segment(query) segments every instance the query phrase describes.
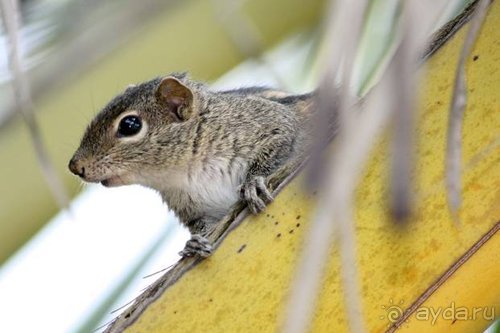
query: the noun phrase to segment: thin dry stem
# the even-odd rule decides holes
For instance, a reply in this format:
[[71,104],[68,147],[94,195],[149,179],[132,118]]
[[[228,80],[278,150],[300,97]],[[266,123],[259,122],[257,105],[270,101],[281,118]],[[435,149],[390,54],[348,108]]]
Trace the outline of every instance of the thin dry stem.
[[0,2],[3,22],[9,39],[9,48],[8,61],[12,79],[16,103],[25,123],[26,123],[34,149],[44,177],[54,197],[61,208],[68,208],[69,199],[65,189],[55,169],[48,156],[48,154],[40,133],[39,127],[34,116],[29,83],[23,69],[21,55],[19,51],[19,12],[16,0],[1,0]]
[[157,271],[149,274],[145,276],[143,276],[143,279],[146,279],[156,275],[164,272],[169,270],[172,266],[173,268],[173,264],[167,267]]
[[[338,185],[350,179],[344,175],[342,160],[335,157],[335,161],[331,161],[327,165],[333,168],[326,176],[326,184],[315,218],[305,242],[289,301],[283,331],[287,333],[296,333],[305,332],[310,324],[325,267],[333,241],[334,234],[338,231],[341,241],[342,279],[344,287],[348,321],[353,332],[365,332],[365,327],[362,312],[356,266],[354,232],[351,216],[349,186]],[[339,1],[330,4],[330,12],[327,29],[327,46],[324,61],[324,73],[318,93],[318,113],[325,119],[330,119],[328,113],[339,112],[340,128],[338,142],[341,151],[349,141],[349,128],[357,107],[350,88],[350,80],[353,62],[367,5],[366,1]],[[342,84],[337,89],[335,81],[339,77]],[[335,95],[339,97],[339,101],[334,100]],[[338,104],[338,110],[333,109]],[[344,161],[350,161],[349,157]]]
[[[353,110],[353,116],[346,126],[346,134],[342,138],[337,138],[338,149],[330,162],[334,162],[332,172],[327,174],[325,193],[321,196],[315,220],[308,235],[301,261],[300,268],[295,281],[288,314],[303,317],[289,324],[287,332],[303,332],[305,327],[290,326],[310,319],[310,315],[306,317],[307,312],[301,309],[296,312],[292,312],[292,306],[294,300],[305,302],[310,308],[318,289],[319,282],[332,245],[332,234],[339,232],[342,259],[343,282],[346,288],[346,296],[350,301],[359,299],[359,291],[355,266],[354,236],[354,225],[352,221],[352,201],[355,185],[375,138],[388,121],[390,113],[387,96],[391,93],[392,87],[387,80],[383,80],[369,97],[370,109],[363,112]],[[361,301],[355,308],[360,317]],[[349,231],[340,233],[339,229],[340,225]],[[352,332],[358,329],[351,325]],[[336,224],[331,222],[334,215]],[[315,289],[310,286],[316,284]],[[345,144],[348,139],[350,144]]]
[[478,36],[481,27],[486,15],[490,0],[480,0],[470,24],[463,47],[459,56],[451,102],[451,106],[448,124],[446,159],[446,182],[448,206],[453,219],[459,225],[459,217],[458,213],[461,205],[461,180],[462,134],[463,115],[466,107],[467,99],[465,76],[465,67],[466,61]]
[[406,221],[411,212],[411,170],[414,159],[414,128],[416,105],[415,106],[418,78],[422,73],[418,71],[420,56],[426,47],[426,43],[434,23],[446,4],[442,2],[432,3],[427,0],[409,0],[404,3],[401,21],[401,38],[398,55],[393,58],[396,68],[395,73],[398,84],[394,85],[394,91],[390,98],[394,99],[391,110],[394,120],[394,130],[392,146],[391,191],[391,210],[393,217],[396,222]]
[[415,28],[415,19],[411,12],[411,5],[406,3],[403,10],[403,16],[401,22],[403,32],[400,45],[398,49],[398,53],[393,59],[394,65],[396,69],[394,72],[394,80],[400,84],[394,85],[395,92],[391,98],[395,101],[391,105],[391,112],[394,116],[394,129],[392,145],[391,192],[391,211],[395,221],[402,221],[406,220],[410,213],[410,179],[411,167],[414,153],[412,148],[414,120],[414,104],[415,76],[416,66],[414,61],[416,42],[413,40],[414,34],[412,30]]

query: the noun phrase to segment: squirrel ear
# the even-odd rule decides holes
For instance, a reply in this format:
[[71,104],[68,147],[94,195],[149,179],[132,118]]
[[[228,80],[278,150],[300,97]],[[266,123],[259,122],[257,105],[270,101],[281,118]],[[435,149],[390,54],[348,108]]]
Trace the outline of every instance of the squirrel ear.
[[168,109],[180,122],[189,119],[193,113],[192,103],[193,105],[193,94],[191,90],[177,79],[170,76],[162,79],[157,89],[156,96],[160,103],[166,105]]

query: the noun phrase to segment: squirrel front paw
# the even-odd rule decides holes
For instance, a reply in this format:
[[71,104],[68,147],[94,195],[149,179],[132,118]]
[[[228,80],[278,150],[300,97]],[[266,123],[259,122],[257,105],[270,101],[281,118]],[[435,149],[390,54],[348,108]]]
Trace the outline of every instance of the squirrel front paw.
[[265,178],[261,176],[256,176],[249,179],[241,186],[240,191],[240,195],[242,199],[246,202],[250,210],[253,214],[257,214],[264,210],[267,204],[271,203],[273,201],[273,197],[267,187],[265,183]]
[[185,246],[183,250],[178,253],[182,257],[192,257],[197,255],[203,258],[209,257],[213,251],[213,246],[209,240],[203,236],[199,234],[193,234],[190,240],[187,241]]

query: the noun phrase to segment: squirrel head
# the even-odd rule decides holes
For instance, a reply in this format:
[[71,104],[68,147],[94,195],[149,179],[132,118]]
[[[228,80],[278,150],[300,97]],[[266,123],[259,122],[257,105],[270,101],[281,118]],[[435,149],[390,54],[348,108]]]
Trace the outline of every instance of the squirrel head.
[[98,113],[87,128],[82,139],[79,147],[70,161],[69,166],[70,171],[89,182],[100,182],[106,186],[115,186],[129,184],[143,184],[146,170],[166,164],[161,153],[166,141],[173,141],[165,137],[165,133],[172,135],[181,127],[195,117],[201,101],[198,84],[187,79],[185,74],[174,74],[163,78],[158,78],[141,84],[129,86],[124,92],[116,97]]

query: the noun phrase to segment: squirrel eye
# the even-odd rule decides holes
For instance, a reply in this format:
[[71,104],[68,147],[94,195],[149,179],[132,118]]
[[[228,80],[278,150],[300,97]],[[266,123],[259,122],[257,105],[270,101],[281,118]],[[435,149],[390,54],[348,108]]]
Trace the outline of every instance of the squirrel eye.
[[142,123],[140,118],[138,116],[131,115],[124,117],[120,122],[118,128],[117,134],[120,136],[131,136],[136,134],[140,131],[142,127]]

